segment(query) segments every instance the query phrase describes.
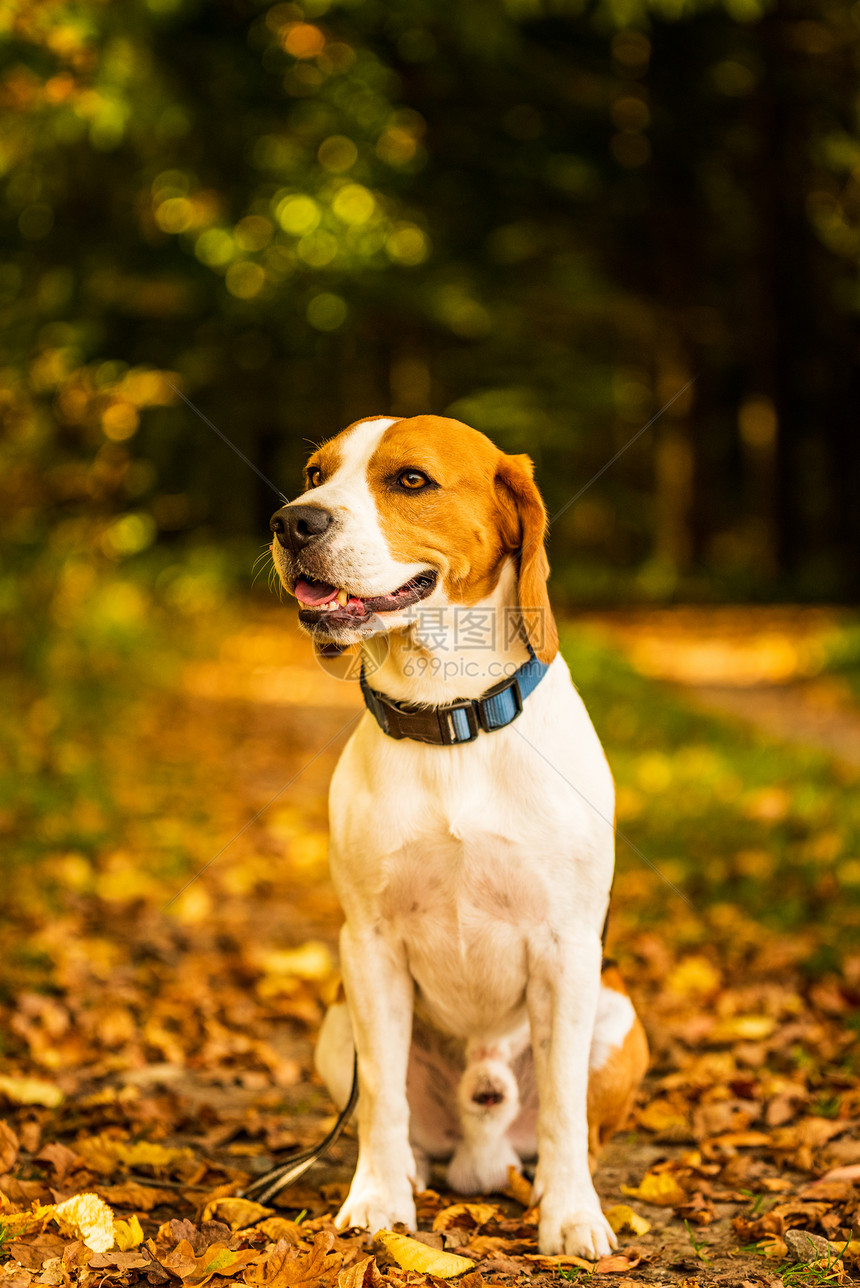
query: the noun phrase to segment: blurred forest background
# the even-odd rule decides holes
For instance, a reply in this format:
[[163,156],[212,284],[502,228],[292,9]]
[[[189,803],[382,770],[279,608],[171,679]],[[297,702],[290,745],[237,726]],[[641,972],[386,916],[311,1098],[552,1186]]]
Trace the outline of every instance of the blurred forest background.
[[367,413],[432,411],[458,416],[534,459],[553,515],[672,398],[671,406],[553,526],[551,552],[560,602],[696,599],[853,599],[860,588],[860,438],[858,434],[860,315],[860,5],[840,0],[474,0],[461,4],[406,0],[218,0],[15,0],[3,6],[2,268],[2,520],[9,554],[1,598],[29,627],[13,641],[36,653],[49,624],[107,579],[139,569],[177,604],[190,594],[188,572],[247,583],[277,497],[176,394],[188,396],[286,495],[294,494],[307,446]]

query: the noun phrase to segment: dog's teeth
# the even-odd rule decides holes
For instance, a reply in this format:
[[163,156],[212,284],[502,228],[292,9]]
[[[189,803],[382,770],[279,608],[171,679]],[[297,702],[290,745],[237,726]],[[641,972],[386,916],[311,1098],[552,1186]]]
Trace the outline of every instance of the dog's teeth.
[[344,589],[339,589],[337,596],[337,600],[340,605],[344,607],[347,605],[349,597],[348,592]]

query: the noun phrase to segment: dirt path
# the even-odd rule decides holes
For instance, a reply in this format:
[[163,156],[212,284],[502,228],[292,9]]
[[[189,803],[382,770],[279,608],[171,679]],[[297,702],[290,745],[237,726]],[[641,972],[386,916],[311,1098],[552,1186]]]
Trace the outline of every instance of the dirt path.
[[705,709],[745,720],[777,738],[822,750],[843,762],[860,769],[860,710],[849,687],[841,678],[819,674],[826,654],[827,639],[841,623],[852,619],[846,610],[800,606],[721,608],[685,607],[662,609],[622,610],[585,615],[582,620],[620,647],[639,673],[675,684],[686,699]]

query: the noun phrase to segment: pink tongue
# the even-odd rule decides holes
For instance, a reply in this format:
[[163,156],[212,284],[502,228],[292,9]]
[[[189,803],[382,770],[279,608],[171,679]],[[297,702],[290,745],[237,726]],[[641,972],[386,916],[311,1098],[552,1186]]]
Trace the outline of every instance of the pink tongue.
[[317,605],[329,602],[336,598],[338,592],[337,588],[324,583],[316,583],[312,585],[302,578],[296,583],[295,590],[296,598],[302,603],[310,605]]

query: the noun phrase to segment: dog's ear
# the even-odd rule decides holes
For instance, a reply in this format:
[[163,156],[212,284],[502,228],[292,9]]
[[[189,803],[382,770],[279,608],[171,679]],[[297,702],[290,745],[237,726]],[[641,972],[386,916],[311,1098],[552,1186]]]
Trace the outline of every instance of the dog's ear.
[[503,528],[508,548],[519,555],[518,597],[526,635],[533,651],[542,662],[551,663],[558,650],[557,627],[551,611],[547,588],[549,565],[544,546],[547,524],[546,510],[537,487],[533,480],[533,463],[527,455],[502,455],[497,466],[495,483],[504,517]]

